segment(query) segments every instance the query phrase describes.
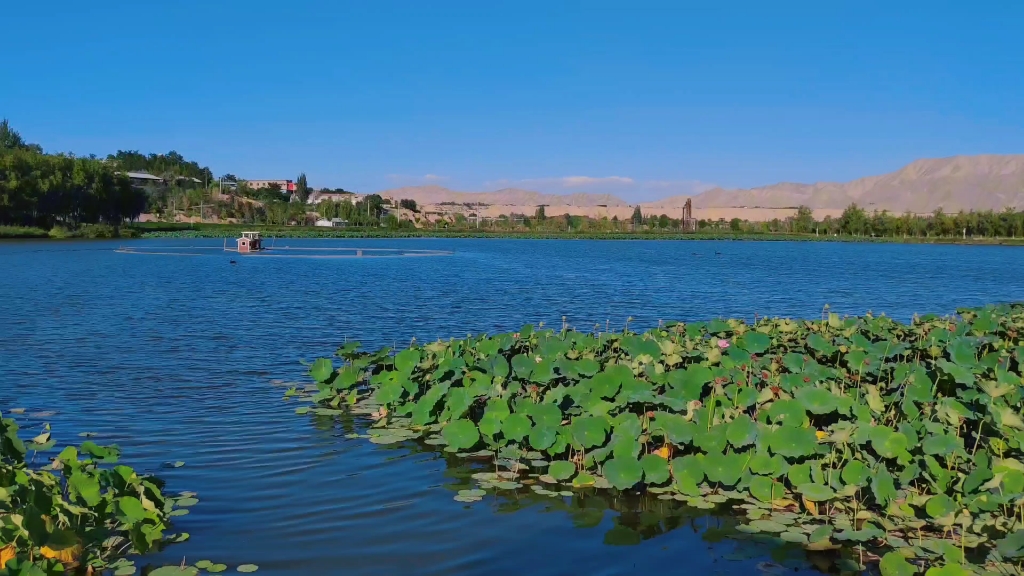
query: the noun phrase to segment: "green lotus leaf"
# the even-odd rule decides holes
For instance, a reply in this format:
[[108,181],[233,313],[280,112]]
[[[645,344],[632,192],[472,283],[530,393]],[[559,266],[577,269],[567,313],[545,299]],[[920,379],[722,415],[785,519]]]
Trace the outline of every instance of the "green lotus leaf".
[[796,492],[800,493],[808,500],[815,502],[820,502],[829,500],[835,497],[834,491],[830,488],[822,484],[816,483],[806,483],[796,487]]
[[453,420],[442,429],[442,435],[452,449],[457,450],[465,450],[473,447],[479,441],[480,437],[477,427],[472,421],[465,419]]
[[864,464],[858,460],[851,460],[843,469],[841,475],[842,480],[845,484],[857,486],[866,486],[871,476],[871,470]]
[[593,359],[587,358],[582,358],[576,362],[576,371],[580,374],[586,376],[592,376],[600,370],[600,363]]
[[538,426],[557,427],[561,425],[563,418],[563,414],[558,405],[549,403],[541,403],[539,404],[527,404],[524,409],[525,413],[533,419],[534,423]]
[[786,399],[774,401],[768,409],[768,417],[774,422],[793,427],[802,427],[807,425],[808,421],[806,413],[802,404],[796,400]]
[[834,353],[836,349],[836,347],[823,337],[816,333],[811,333],[807,338],[807,345],[823,355],[828,356]]
[[668,373],[667,378],[668,383],[680,393],[679,398],[687,402],[701,399],[704,386],[713,379],[713,374],[710,368],[699,365],[692,365],[683,370],[676,370]]
[[748,467],[752,473],[773,476],[777,475],[782,470],[785,463],[782,457],[777,455],[771,456],[765,452],[759,452],[752,456],[748,463]]
[[757,436],[758,428],[751,418],[745,414],[740,414],[728,424],[726,426],[726,437],[729,443],[736,447],[742,447],[754,443]]
[[755,476],[750,479],[749,490],[752,496],[763,502],[768,503],[783,497],[786,493],[783,485],[771,478],[763,476]]
[[605,477],[611,485],[618,489],[623,490],[630,488],[640,482],[643,476],[644,470],[640,462],[634,458],[621,458],[617,457],[611,459],[604,463],[603,470]]
[[321,383],[327,382],[331,377],[334,371],[333,364],[330,358],[319,358],[310,366],[309,373],[310,375],[316,382]]
[[882,576],[912,576],[917,573],[916,568],[911,564],[897,551],[892,551],[885,554],[878,565]]
[[420,363],[421,357],[420,351],[415,349],[406,349],[396,355],[394,361],[396,370],[407,373],[412,372],[415,367]]
[[608,423],[606,419],[602,417],[590,416],[585,416],[574,418],[570,426],[574,440],[585,448],[590,448],[603,445],[607,437]]
[[925,454],[943,456],[949,456],[959,449],[962,449],[962,440],[950,435],[942,433],[938,433],[927,436],[921,444],[921,446]]
[[529,440],[530,446],[536,450],[546,450],[555,444],[557,437],[557,428],[546,425],[537,425],[532,428],[529,435]]
[[687,421],[683,416],[666,412],[656,412],[654,417],[650,425],[651,434],[661,433],[670,441],[681,446],[687,444],[692,440],[695,429],[695,425]]
[[668,480],[670,473],[669,464],[666,459],[654,454],[647,454],[639,461],[644,472],[644,480],[649,484],[660,484]]
[[718,424],[713,426],[709,429],[705,429],[699,426],[695,430],[693,440],[694,445],[695,445],[705,452],[723,452],[728,444],[727,435],[727,425],[723,424]]
[[835,411],[838,407],[838,398],[829,391],[823,388],[813,387],[805,387],[796,390],[795,394],[796,398],[805,409],[811,413],[820,415],[829,413]]
[[511,365],[516,376],[522,379],[528,379],[536,363],[536,361],[522,354],[518,354],[512,358]]
[[780,533],[785,532],[787,529],[786,525],[780,523],[772,520],[758,519],[760,520],[755,520],[749,523],[749,526],[759,532]]
[[705,456],[703,464],[704,472],[710,482],[715,482],[730,486],[735,485],[739,480],[746,467],[747,455],[735,453],[730,454],[710,453]]
[[531,423],[528,417],[519,412],[511,414],[505,418],[502,424],[502,433],[507,438],[518,442],[530,434],[531,430]]
[[783,426],[769,433],[768,444],[773,453],[792,458],[809,456],[815,452],[817,444],[817,440],[814,430],[809,428],[799,428],[791,426]]
[[806,463],[792,465],[787,472],[787,476],[792,486],[797,486],[812,483],[810,464]]
[[958,365],[971,370],[977,363],[977,349],[974,343],[966,338],[959,338],[946,347],[951,360]]
[[1024,528],[1016,530],[1000,540],[996,542],[996,550],[1005,558],[1020,558],[1024,557]]
[[927,502],[925,508],[926,512],[933,518],[940,518],[951,514],[957,511],[956,503],[948,496],[944,494],[940,494],[932,497]]
[[750,354],[760,354],[768,350],[772,340],[766,335],[758,332],[747,332],[737,340],[737,346]]
[[975,376],[971,370],[958,364],[955,364],[943,359],[939,360],[935,363],[943,372],[953,378],[956,383],[967,385],[973,385],[975,381]]
[[736,395],[735,401],[736,407],[747,408],[756,404],[758,399],[758,393],[754,388],[747,386],[740,388]]
[[689,455],[673,459],[670,465],[673,477],[677,480],[684,480],[694,485],[698,485],[704,480],[705,476],[702,459],[695,455]]
[[548,467],[548,474],[557,480],[565,480],[572,477],[577,471],[576,465],[572,462],[566,461],[552,461]]

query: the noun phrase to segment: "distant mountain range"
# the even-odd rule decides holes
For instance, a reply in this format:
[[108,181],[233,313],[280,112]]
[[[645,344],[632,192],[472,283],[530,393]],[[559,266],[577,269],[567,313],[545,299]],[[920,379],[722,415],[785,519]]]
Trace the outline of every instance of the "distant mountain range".
[[[926,213],[941,207],[946,212],[965,210],[1001,210],[1007,207],[1024,210],[1024,155],[979,155],[917,160],[892,173],[862,178],[846,183],[825,182],[812,184],[782,183],[751,189],[731,189],[715,188],[691,197],[695,208],[793,208],[802,204],[815,209],[842,209],[854,202],[868,210]],[[492,192],[457,192],[438,186],[420,186],[388,190],[381,193],[397,198],[411,198],[422,204],[439,204],[445,202],[519,206],[625,206],[631,205],[615,195],[580,193],[568,195],[550,194],[518,189],[505,189]],[[647,207],[680,208],[689,196],[674,196],[641,204]]]

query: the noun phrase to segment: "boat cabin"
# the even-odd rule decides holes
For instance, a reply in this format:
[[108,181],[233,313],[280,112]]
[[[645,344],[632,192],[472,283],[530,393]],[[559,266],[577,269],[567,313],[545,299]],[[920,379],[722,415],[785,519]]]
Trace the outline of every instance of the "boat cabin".
[[260,232],[242,232],[242,236],[237,239],[237,252],[242,253],[256,252],[262,250]]

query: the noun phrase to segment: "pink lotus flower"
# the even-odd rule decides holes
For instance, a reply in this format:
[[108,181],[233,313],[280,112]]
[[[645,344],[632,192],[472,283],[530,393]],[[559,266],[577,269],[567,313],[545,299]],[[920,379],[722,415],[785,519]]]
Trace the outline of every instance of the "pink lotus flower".
[[730,342],[728,340],[720,339],[719,341],[718,339],[718,344],[719,348],[724,350],[730,346]]

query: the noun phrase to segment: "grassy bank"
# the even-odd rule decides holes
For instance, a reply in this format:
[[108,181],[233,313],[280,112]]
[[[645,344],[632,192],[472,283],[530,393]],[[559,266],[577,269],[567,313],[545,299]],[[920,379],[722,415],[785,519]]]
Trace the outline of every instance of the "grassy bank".
[[410,346],[394,355],[388,348],[364,354],[353,342],[308,367],[316,388],[291,390],[285,395],[313,401],[295,412],[326,418],[350,409],[375,421],[364,437],[376,444],[412,444],[480,462],[475,489],[463,490],[454,499],[467,504],[520,488],[554,498],[597,490],[618,494],[644,492],[699,508],[733,513],[739,521],[733,536],[804,549],[831,559],[835,572],[851,573],[880,562],[882,575],[1017,573],[1024,558],[1024,431],[1022,385],[1024,370],[1024,305],[1003,305],[963,311],[951,317],[926,316],[905,324],[883,316],[841,318],[832,313],[816,320],[762,319],[751,325],[739,320],[667,324],[642,334],[523,328],[517,332]]
[[350,228],[345,229],[287,226],[259,226],[249,225],[144,223],[132,227],[143,238],[236,238],[242,231],[255,230],[262,232],[265,237],[286,238],[487,238],[625,240],[712,240],[858,242],[1005,245],[1024,245],[1024,239],[935,237],[919,237],[897,238],[841,235],[836,236],[784,233],[759,233],[720,231],[685,233],[667,231],[601,232],[506,231],[478,229],[418,229]]
[[132,238],[140,236],[140,232],[131,227],[115,227],[103,224],[89,224],[74,228],[69,228],[61,226],[56,226],[48,230],[32,227],[0,226],[0,239],[95,239]]

